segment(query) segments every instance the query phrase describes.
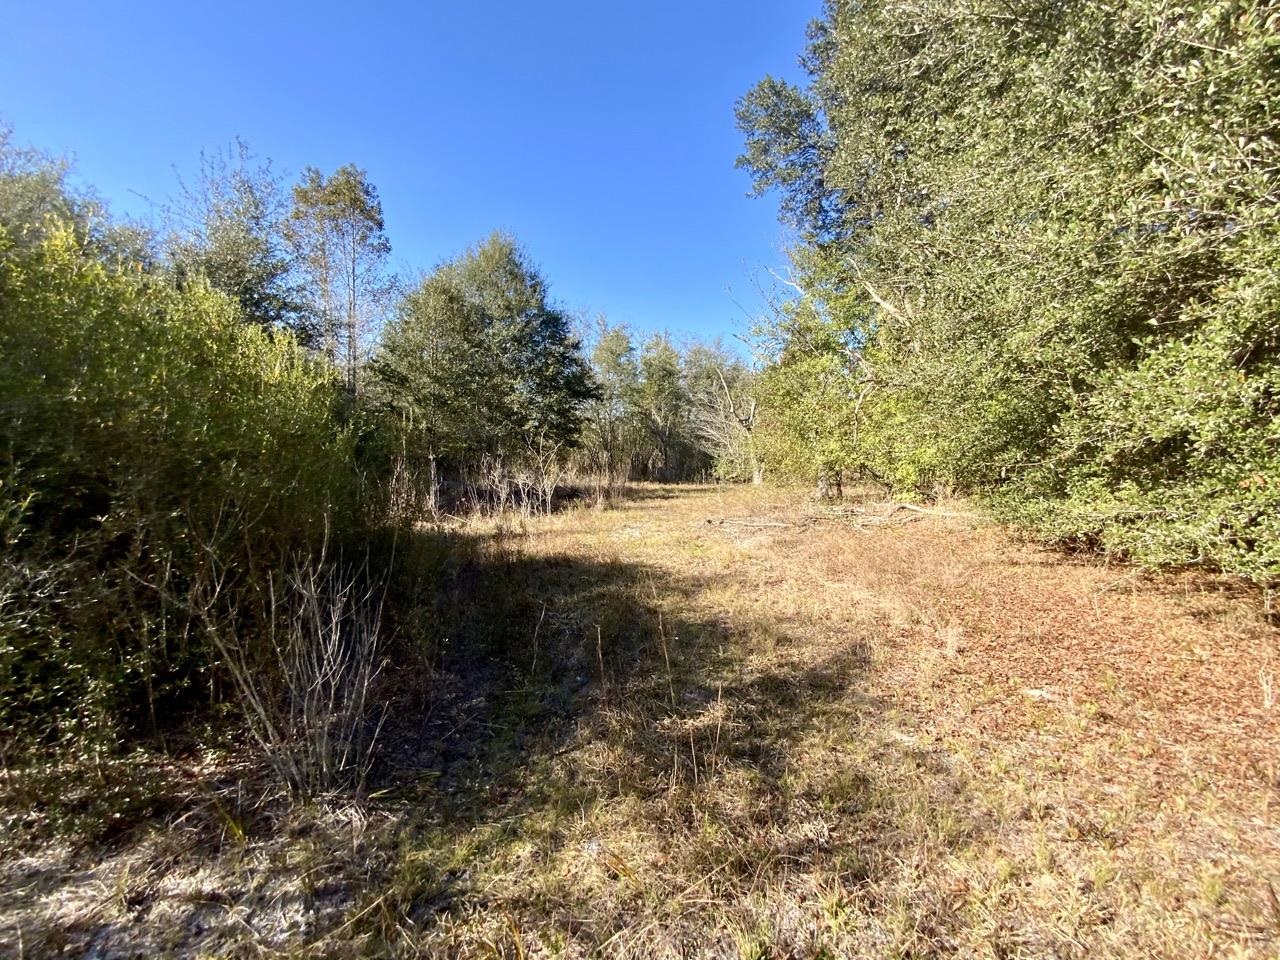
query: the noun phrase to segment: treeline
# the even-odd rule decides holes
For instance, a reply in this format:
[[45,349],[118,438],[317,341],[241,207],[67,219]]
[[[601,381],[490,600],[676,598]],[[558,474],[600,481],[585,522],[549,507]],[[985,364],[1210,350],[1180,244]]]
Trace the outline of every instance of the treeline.
[[266,754],[295,790],[323,790],[359,778],[373,724],[362,715],[386,647],[378,612],[420,599],[431,570],[399,569],[413,560],[403,541],[435,510],[548,509],[570,483],[610,495],[628,478],[687,479],[724,469],[741,448],[741,434],[714,417],[734,402],[747,371],[722,349],[697,346],[679,352],[663,337],[635,350],[623,328],[604,326],[589,355],[528,256],[512,238],[497,234],[410,283],[391,274],[381,200],[363,170],[347,165],[328,175],[310,168],[291,186],[241,146],[207,157],[156,226],[118,223],[94,197],[69,185],[66,165],[20,146],[4,131],[0,136],[0,682],[0,749],[73,741],[108,745],[183,727],[230,704],[245,710]]
[[587,407],[582,446],[574,460],[578,473],[595,478],[606,489],[616,489],[628,480],[761,482],[763,472],[754,437],[756,410],[754,374],[742,360],[720,344],[693,343],[680,348],[666,335],[654,335],[638,345],[629,330],[600,317],[583,332],[599,393]]
[[762,381],[760,438],[779,466],[807,475],[861,474],[922,496],[949,490],[976,492],[1063,542],[1100,546],[1152,564],[1197,564],[1274,583],[1280,573],[1280,154],[1280,13],[1257,0],[975,3],[962,6],[928,0],[829,1],[802,58],[810,80],[801,88],[767,77],[740,101],[737,116],[748,146],[741,160],[760,191],[778,190],[784,215],[802,237],[793,256],[797,294],[760,334],[770,362]]
[[668,335],[654,335],[637,348],[629,330],[604,318],[572,321],[563,311],[548,304],[543,280],[510,238],[497,236],[430,273],[400,299],[371,362],[372,392],[398,424],[404,466],[418,496],[410,509],[420,514],[458,505],[551,509],[554,494],[568,482],[605,499],[618,494],[628,481],[759,480],[759,464],[752,445],[753,403],[747,396],[752,376],[743,361],[716,343],[676,346]]

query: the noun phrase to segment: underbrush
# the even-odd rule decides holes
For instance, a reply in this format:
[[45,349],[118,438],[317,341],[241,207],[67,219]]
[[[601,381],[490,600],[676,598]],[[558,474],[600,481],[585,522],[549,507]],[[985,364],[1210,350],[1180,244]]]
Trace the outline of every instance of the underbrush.
[[349,535],[357,486],[351,431],[340,424],[333,375],[287,336],[245,324],[229,300],[206,289],[177,290],[151,277],[112,267],[88,254],[70,228],[52,226],[40,242],[17,247],[0,234],[0,417],[6,437],[0,458],[0,536],[6,554],[0,576],[0,718],[22,743],[58,741],[73,736],[154,735],[222,700],[226,677],[216,669],[212,637],[225,632],[261,638],[269,624],[258,618],[271,575]]

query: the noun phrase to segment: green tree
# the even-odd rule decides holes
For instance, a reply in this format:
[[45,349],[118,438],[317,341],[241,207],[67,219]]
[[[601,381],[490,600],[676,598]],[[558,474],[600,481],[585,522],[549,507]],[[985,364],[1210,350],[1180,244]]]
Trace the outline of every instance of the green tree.
[[774,77],[766,77],[737,102],[735,110],[738,126],[746,138],[746,152],[738,158],[736,165],[750,172],[755,197],[776,189],[780,194],[780,207],[785,220],[799,229],[806,240],[832,242],[847,234],[846,203],[841,191],[829,182],[828,167],[836,145],[816,94]]
[[678,479],[682,476],[681,463],[682,448],[689,433],[689,417],[691,402],[682,374],[680,353],[665,333],[652,336],[644,345],[639,356],[639,380],[635,403],[642,424],[647,433],[648,441],[642,471],[646,478],[664,480]]
[[485,414],[491,396],[487,389],[495,360],[485,338],[485,318],[476,304],[470,302],[442,271],[421,279],[420,283],[402,297],[384,333],[373,366],[379,390],[396,414],[405,432],[426,459],[429,471],[429,493],[433,507],[438,501],[439,468],[441,459],[458,463],[474,454],[493,425]]
[[447,457],[455,467],[470,468],[489,458],[507,468],[517,463],[534,463],[542,476],[581,435],[585,405],[596,396],[596,386],[563,311],[549,303],[545,281],[513,239],[496,233],[488,240],[436,269],[403,299],[385,334],[374,365],[388,401],[412,427],[435,476],[436,460]]
[[589,468],[601,477],[607,492],[629,479],[632,453],[636,443],[636,406],[639,378],[636,353],[630,334],[624,326],[610,323],[602,313],[595,322],[590,358],[591,369],[599,388],[599,396],[587,406],[585,444],[590,461]]
[[105,204],[89,191],[75,188],[68,181],[70,164],[36,149],[19,145],[11,128],[0,125],[0,227],[5,230],[10,245],[15,248],[36,246],[52,233],[61,233],[70,229],[91,254],[134,269],[152,270],[155,262],[152,232],[135,224],[120,222],[111,218]]
[[267,328],[286,328],[304,336],[308,334],[309,313],[295,275],[294,262],[284,238],[284,221],[288,210],[280,179],[273,171],[269,161],[258,163],[244,142],[237,140],[229,149],[202,156],[200,169],[193,183],[182,183],[182,197],[166,211],[175,224],[168,239],[168,257],[180,285],[198,277],[237,302],[247,320]]
[[[798,257],[800,301],[817,305],[858,356],[853,426],[833,422],[820,430],[854,462],[901,490],[926,493],[951,487],[986,495],[1058,537],[1099,544],[1147,561],[1205,563],[1265,580],[1276,576],[1280,462],[1274,437],[1280,381],[1273,263],[1280,259],[1280,141],[1273,128],[1280,91],[1280,52],[1271,8],[1256,0],[1130,0],[1108,5],[1038,0],[1013,6],[985,0],[959,10],[939,0],[830,2],[811,35],[806,89],[782,90],[766,80],[738,112],[748,139],[743,161],[762,189],[781,188],[787,217],[809,196],[838,196],[843,232],[808,231]],[[800,409],[808,400],[798,382],[789,394]]]
[[292,206],[285,224],[285,236],[309,280],[313,311],[319,320],[318,338],[326,355],[345,373],[348,390],[354,395],[359,392],[359,372],[369,339],[390,288],[384,269],[391,245],[386,237],[382,207],[376,190],[364,171],[348,163],[326,178],[318,169],[309,166],[293,189]]
[[863,419],[861,409],[875,382],[862,350],[863,337],[854,313],[827,298],[830,292],[817,283],[822,257],[796,258],[804,271],[803,295],[783,305],[775,318],[757,331],[757,348],[766,364],[757,386],[761,409],[757,443],[761,458],[774,475],[814,482],[819,497],[838,492],[846,472],[867,468],[859,446],[858,428]]

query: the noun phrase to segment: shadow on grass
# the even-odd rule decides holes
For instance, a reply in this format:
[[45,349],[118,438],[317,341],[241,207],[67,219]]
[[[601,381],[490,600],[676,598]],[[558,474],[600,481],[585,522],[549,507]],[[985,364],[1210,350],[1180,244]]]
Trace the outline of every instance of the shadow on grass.
[[[700,595],[736,575],[707,565],[680,575],[635,561],[598,561],[579,555],[538,555],[525,549],[516,532],[421,531],[398,543],[385,622],[397,628],[396,658],[380,690],[388,709],[370,785],[370,806],[381,826],[358,841],[340,825],[306,821],[275,848],[284,866],[254,882],[323,879],[335,892],[327,915],[312,909],[301,939],[323,953],[326,935],[359,938],[364,947],[424,956],[416,937],[448,939],[469,918],[520,915],[519,927],[551,926],[590,953],[624,931],[683,925],[690,944],[719,930],[728,906],[791,883],[858,888],[920,838],[903,829],[896,776],[928,780],[941,809],[959,803],[951,774],[926,752],[877,735],[885,705],[866,694],[867,638],[805,635],[812,625],[782,615],[751,620],[711,611]],[[26,917],[79,880],[61,866],[37,890],[28,871],[22,892],[0,908]],[[267,814],[244,824],[248,845],[226,843],[247,862],[288,825],[289,814]],[[225,896],[248,911],[240,939],[270,926],[269,912],[242,890]],[[112,934],[122,943],[145,943],[149,914],[140,907]],[[528,871],[559,859],[534,898],[509,897]],[[142,811],[132,828],[177,826],[181,818]],[[218,851],[192,848],[182,855],[195,864]],[[91,944],[96,932],[50,932]],[[639,500],[667,499],[670,491],[644,488]],[[435,955],[454,955],[453,945],[435,943]],[[292,861],[306,847],[314,860]]]
[[[419,890],[401,890],[401,910],[420,929],[459,906],[484,910],[486,899],[456,851],[465,850],[481,873],[486,859],[501,863],[503,846],[533,843],[550,855],[568,843],[574,818],[585,820],[595,805],[629,802],[640,807],[666,796],[665,822],[636,820],[631,828],[673,848],[665,858],[698,873],[715,870],[708,894],[744,875],[760,882],[806,870],[854,887],[877,868],[871,850],[898,843],[882,829],[891,817],[896,784],[883,782],[885,769],[894,765],[935,782],[938,797],[959,797],[948,770],[927,752],[893,741],[876,749],[896,754],[893,763],[861,764],[849,744],[874,729],[885,706],[864,692],[869,659],[865,639],[854,636],[826,646],[794,634],[804,627],[777,619],[748,622],[693,617],[699,594],[733,572],[711,569],[675,580],[664,570],[634,562],[591,562],[575,556],[528,556],[501,538],[456,543],[439,581],[431,628],[440,641],[427,657],[434,666],[434,693],[424,701],[406,700],[391,711],[376,788],[381,796],[406,804],[424,828],[412,842],[435,847],[437,868],[423,872]],[[724,839],[678,848],[706,827],[697,817],[716,819]],[[815,742],[834,745],[825,761],[802,755]],[[563,890],[561,907],[569,914],[581,891]],[[760,648],[778,655],[753,659]]]

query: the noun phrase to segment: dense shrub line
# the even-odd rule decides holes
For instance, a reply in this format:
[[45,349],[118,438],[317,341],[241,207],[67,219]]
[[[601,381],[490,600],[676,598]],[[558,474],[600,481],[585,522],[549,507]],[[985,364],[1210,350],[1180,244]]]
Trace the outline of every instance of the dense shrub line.
[[136,723],[189,706],[189,699],[214,683],[207,637],[192,605],[194,591],[218,587],[218,617],[249,617],[266,575],[300,554],[313,553],[354,521],[355,472],[351,430],[339,421],[333,370],[307,354],[288,333],[247,324],[229,298],[198,284],[180,291],[160,277],[97,258],[69,224],[52,224],[37,242],[19,246],[0,227],[0,393],[3,571],[0,650],[5,720],[84,722],[88,718]]
[[[423,291],[397,296],[398,282],[378,272],[387,250],[376,191],[357,167],[343,167],[331,178],[309,169],[290,201],[269,168],[255,169],[245,147],[204,167],[198,189],[188,191],[181,232],[168,234],[113,221],[93,197],[68,187],[65,167],[34,151],[18,149],[0,129],[0,707],[1,750],[89,736],[100,746],[178,730],[230,708],[244,715],[270,761],[291,789],[309,792],[361,782],[374,725],[363,714],[393,635],[410,644],[419,639],[382,622],[385,607],[413,621],[431,571],[402,569],[420,553],[400,543],[422,519],[435,485],[414,469],[438,453],[454,477],[481,453],[501,464],[482,484],[504,485],[531,472],[554,485],[581,430],[584,404],[595,396],[594,378],[562,311],[548,302],[544,282],[514,241],[499,237],[437,271],[453,298],[425,313]],[[379,319],[389,311],[398,317],[384,341],[378,338]],[[444,422],[451,432],[440,446],[428,426]],[[446,365],[431,365],[431,350],[453,349]]]
[[804,236],[794,258],[799,295],[762,334],[767,356],[763,429],[774,465],[807,472],[864,471],[903,491],[965,490],[990,496],[1012,515],[1063,541],[1101,546],[1153,564],[1199,564],[1271,582],[1280,574],[1280,179],[1280,18],[1271,6],[1251,0],[1139,0],[949,4],[930,0],[829,1],[804,58],[812,82],[802,89],[769,78],[738,104],[748,166],[761,190],[780,189],[784,211]]
[[291,192],[242,145],[205,159],[196,182],[185,187],[168,232],[115,222],[92,196],[68,187],[65,166],[15,143],[0,129],[0,598],[0,723],[28,745],[91,733],[108,742],[172,730],[229,705],[240,708],[268,758],[292,789],[309,792],[362,780],[369,740],[364,708],[388,650],[383,606],[411,624],[430,603],[432,570],[404,569],[415,525],[451,510],[547,509],[570,472],[610,495],[630,477],[678,479],[754,469],[749,420],[736,411],[750,377],[744,365],[719,347],[676,348],[666,336],[653,336],[638,353],[625,329],[600,319],[590,357],[528,254],[511,237],[497,233],[409,284],[383,271],[389,247],[377,192],[361,169],[348,164],[329,176],[309,167]]

